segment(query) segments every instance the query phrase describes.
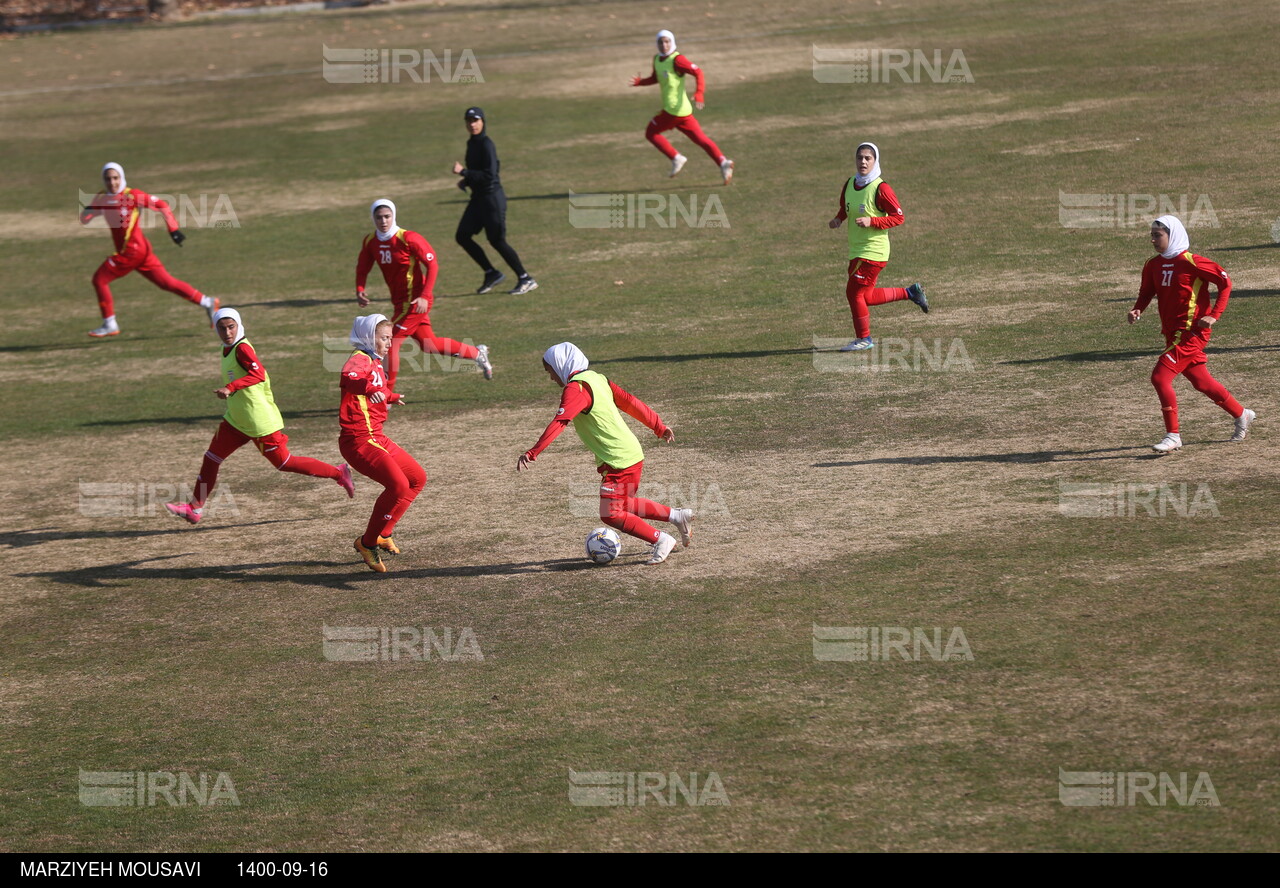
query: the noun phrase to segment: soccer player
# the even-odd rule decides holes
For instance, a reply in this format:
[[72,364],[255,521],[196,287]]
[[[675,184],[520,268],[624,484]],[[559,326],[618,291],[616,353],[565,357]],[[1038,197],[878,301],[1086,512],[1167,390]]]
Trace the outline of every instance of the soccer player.
[[[1180,374],[1185,376],[1195,388],[1236,419],[1231,442],[1243,442],[1257,413],[1244,407],[1208,371],[1205,350],[1213,327],[1228,305],[1232,284],[1225,270],[1213,261],[1190,252],[1188,236],[1181,221],[1173,215],[1162,215],[1151,224],[1150,239],[1157,255],[1144,264],[1138,298],[1127,316],[1129,324],[1137,322],[1152,299],[1156,297],[1166,349],[1160,356],[1150,378],[1162,407],[1166,436],[1152,448],[1157,454],[1166,454],[1182,448],[1173,380]],[[1210,308],[1207,283],[1214,285],[1219,293]]]
[[102,177],[106,190],[95,195],[89,206],[81,208],[80,221],[83,226],[99,215],[103,215],[112,231],[115,252],[102,263],[93,276],[92,282],[96,292],[103,321],[101,326],[89,332],[89,336],[96,338],[115,336],[120,333],[109,283],[136,270],[144,277],[162,289],[172,292],[206,309],[211,323],[221,301],[203,294],[187,283],[171,276],[154,252],[139,223],[141,210],[148,209],[162,213],[172,241],[180,247],[185,239],[168,204],[139,189],[128,187],[122,165],[112,162],[102,168]]
[[[658,52],[653,59],[651,74],[647,78],[637,74],[630,82],[633,87],[660,84],[663,108],[650,122],[645,133],[646,138],[672,162],[670,177],[676,177],[688,159],[679,153],[661,133],[676,128],[705,151],[719,167],[724,185],[731,184],[734,172],[734,162],[726,157],[713,140],[704,133],[693,114],[694,106],[699,110],[704,108],[705,79],[702,70],[677,51],[673,32],[661,29],[656,38]],[[693,75],[696,79],[696,89],[691,106],[684,84],[684,75]]]
[[848,230],[849,258],[846,294],[853,320],[855,339],[842,347],[840,351],[858,351],[874,348],[874,342],[870,335],[869,306],[909,299],[927,314],[930,306],[919,282],[905,288],[875,287],[879,273],[887,266],[890,253],[888,230],[904,222],[903,211],[893,190],[881,177],[878,146],[864,141],[855,150],[856,175],[847,180],[842,189],[838,214],[828,222],[830,229],[838,229],[847,218],[853,220]]
[[482,108],[470,107],[464,113],[464,121],[469,135],[465,155],[466,165],[454,162],[453,173],[461,177],[456,185],[462,191],[471,190],[470,200],[456,231],[456,241],[484,272],[483,282],[476,292],[480,294],[488,293],[505,279],[505,275],[493,266],[483,249],[472,239],[483,229],[488,241],[517,275],[517,283],[509,295],[523,295],[537,288],[538,284],[525,269],[517,253],[506,241],[506,216],[507,201],[499,175],[500,165],[494,144],[486,132],[486,119]]
[[214,314],[214,328],[223,344],[221,369],[225,384],[213,392],[217,397],[227,401],[226,413],[205,454],[189,503],[167,503],[166,508],[172,514],[196,525],[201,521],[204,504],[215,486],[222,461],[251,440],[265,458],[280,471],[332,479],[347,492],[349,498],[355,496],[351,471],[346,464],[334,466],[316,459],[291,454],[287,446],[288,437],[283,431],[283,421],[273,398],[269,375],[245,335],[244,326],[238,311],[225,307]]
[[643,540],[653,547],[647,565],[663,563],[675,547],[676,539],[644,522],[647,517],[671,523],[680,531],[684,547],[691,543],[693,514],[691,509],[677,509],[633,496],[640,484],[644,454],[640,444],[621,416],[620,410],[640,421],[665,442],[674,442],[675,434],[650,407],[601,374],[590,369],[586,355],[571,342],[563,342],[548,349],[543,356],[543,368],[563,391],[557,413],[534,446],[518,458],[516,471],[528,469],[542,451],[572,422],[577,435],[596,457],[598,473],[603,476],[600,491],[600,517],[613,528]]
[[379,313],[355,318],[349,340],[356,349],[343,367],[340,379],[341,398],[339,417],[341,429],[339,443],[341,453],[356,470],[383,485],[384,489],[376,501],[364,534],[355,538],[354,547],[371,570],[384,574],[388,570],[379,552],[401,553],[392,536],[397,524],[424,486],[427,479],[423,467],[382,432],[389,404],[405,403],[400,395],[392,391],[383,369],[383,360],[390,350],[393,337],[392,322]]
[[375,232],[365,238],[358,258],[356,272],[356,299],[361,308],[371,304],[364,287],[373,264],[378,265],[390,290],[394,308],[393,337],[387,362],[388,387],[394,390],[398,373],[400,348],[403,341],[410,337],[417,341],[423,353],[443,354],[474,360],[486,379],[492,379],[493,370],[486,345],[473,346],[433,334],[429,314],[434,300],[433,289],[437,273],[436,257],[429,243],[420,234],[397,227],[395,204],[388,199],[378,199],[370,206]]

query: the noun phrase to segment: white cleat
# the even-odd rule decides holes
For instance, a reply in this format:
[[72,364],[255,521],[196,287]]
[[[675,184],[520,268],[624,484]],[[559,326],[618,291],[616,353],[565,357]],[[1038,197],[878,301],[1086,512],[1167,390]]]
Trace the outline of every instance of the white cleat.
[[1158,454],[1166,454],[1181,449],[1183,445],[1179,433],[1169,433],[1158,443],[1152,446],[1152,450]]
[[672,159],[672,165],[669,177],[674,178],[681,170],[688,160],[684,155],[678,154]]
[[644,563],[647,565],[655,565],[664,562],[669,556],[676,545],[676,539],[665,532],[660,534],[658,541],[653,545],[652,552],[650,559]]
[[102,338],[119,335],[120,331],[117,322],[113,319],[109,319],[99,327],[89,332],[88,335],[94,338]]
[[1245,440],[1252,422],[1256,419],[1256,412],[1250,409],[1245,409],[1239,418],[1235,418],[1235,426],[1234,433],[1228,441],[1237,443]]
[[671,509],[670,521],[680,532],[682,545],[687,548],[691,544],[692,536],[692,523],[694,519],[694,512],[690,509]]
[[477,355],[474,360],[486,380],[491,380],[493,376],[493,367],[489,359],[489,349],[487,345],[477,345]]
[[727,158],[720,163],[720,169],[722,176],[723,184],[727,185],[731,184],[734,172],[734,161]]

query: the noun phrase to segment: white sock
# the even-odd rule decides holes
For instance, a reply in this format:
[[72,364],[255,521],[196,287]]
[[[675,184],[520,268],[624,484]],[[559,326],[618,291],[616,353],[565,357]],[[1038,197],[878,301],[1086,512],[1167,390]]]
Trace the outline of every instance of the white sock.
[[116,316],[112,315],[104,319],[104,325],[113,327],[117,325]]
[[213,298],[209,296],[205,295],[201,298],[199,305],[203,308],[207,308],[211,307],[214,303]]

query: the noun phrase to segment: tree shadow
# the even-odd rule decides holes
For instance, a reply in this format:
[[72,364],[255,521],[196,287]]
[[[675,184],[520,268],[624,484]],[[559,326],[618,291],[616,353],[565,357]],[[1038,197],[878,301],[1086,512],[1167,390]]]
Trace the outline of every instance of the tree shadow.
[[[1160,459],[1162,455],[1151,452],[1149,447],[1119,447],[1080,450],[1035,451],[1031,452],[957,455],[936,455],[880,458],[867,460],[820,463],[812,464],[813,468],[829,468],[889,465],[923,466],[969,463],[1038,464],[1084,461]],[[1093,454],[1116,454],[1112,455],[1097,455]]]
[[[149,417],[133,419],[113,420],[98,420],[79,423],[78,427],[86,428],[93,427],[119,427],[143,425],[166,424],[194,425],[199,424],[216,424],[222,417],[215,415],[203,414],[196,416]],[[287,420],[337,416],[337,408],[280,412],[282,417]]]
[[0,544],[12,548],[21,548],[49,542],[82,541],[112,539],[137,539],[146,537],[188,533],[211,532],[263,526],[279,523],[295,523],[314,519],[275,519],[256,522],[195,527],[185,524],[177,524],[178,519],[171,519],[175,522],[172,526],[162,529],[69,530],[61,530],[54,528],[41,528],[0,533]]
[[1280,242],[1273,242],[1243,246],[1214,248],[1211,252],[1228,252],[1245,251],[1263,249],[1275,249],[1280,248]]
[[359,309],[353,296],[344,298],[324,299],[319,298],[309,299],[298,298],[256,302],[241,302],[226,307],[243,308],[257,307],[278,308],[305,308],[324,305],[341,305],[348,304],[355,310]]
[[[183,568],[151,565],[177,558],[187,557],[196,553],[179,553],[68,570],[33,571],[13,575],[22,578],[41,579],[60,584],[89,588],[111,588],[133,583],[152,581],[221,581],[235,583],[292,583],[303,587],[318,586],[341,591],[357,591],[368,584],[397,579],[432,579],[495,576],[564,572],[594,569],[600,567],[580,557],[538,561],[456,566],[435,568],[396,569],[394,556],[388,559],[390,570],[383,575],[369,571],[361,561],[288,561],[248,563],[233,565],[205,565]],[[331,572],[312,573],[317,568],[333,570]]]
[[678,355],[674,354],[660,355],[644,355],[598,360],[593,360],[592,364],[635,363],[652,362],[679,362],[739,358],[755,358],[790,355],[808,355],[813,352],[813,348],[798,348],[794,349],[783,349],[729,352],[701,353]]

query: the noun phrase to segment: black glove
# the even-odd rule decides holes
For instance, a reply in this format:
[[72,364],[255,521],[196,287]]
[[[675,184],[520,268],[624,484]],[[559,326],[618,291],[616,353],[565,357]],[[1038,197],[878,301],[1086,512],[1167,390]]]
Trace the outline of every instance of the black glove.
[[181,247],[186,237],[178,228],[170,232],[170,237],[177,246]]

